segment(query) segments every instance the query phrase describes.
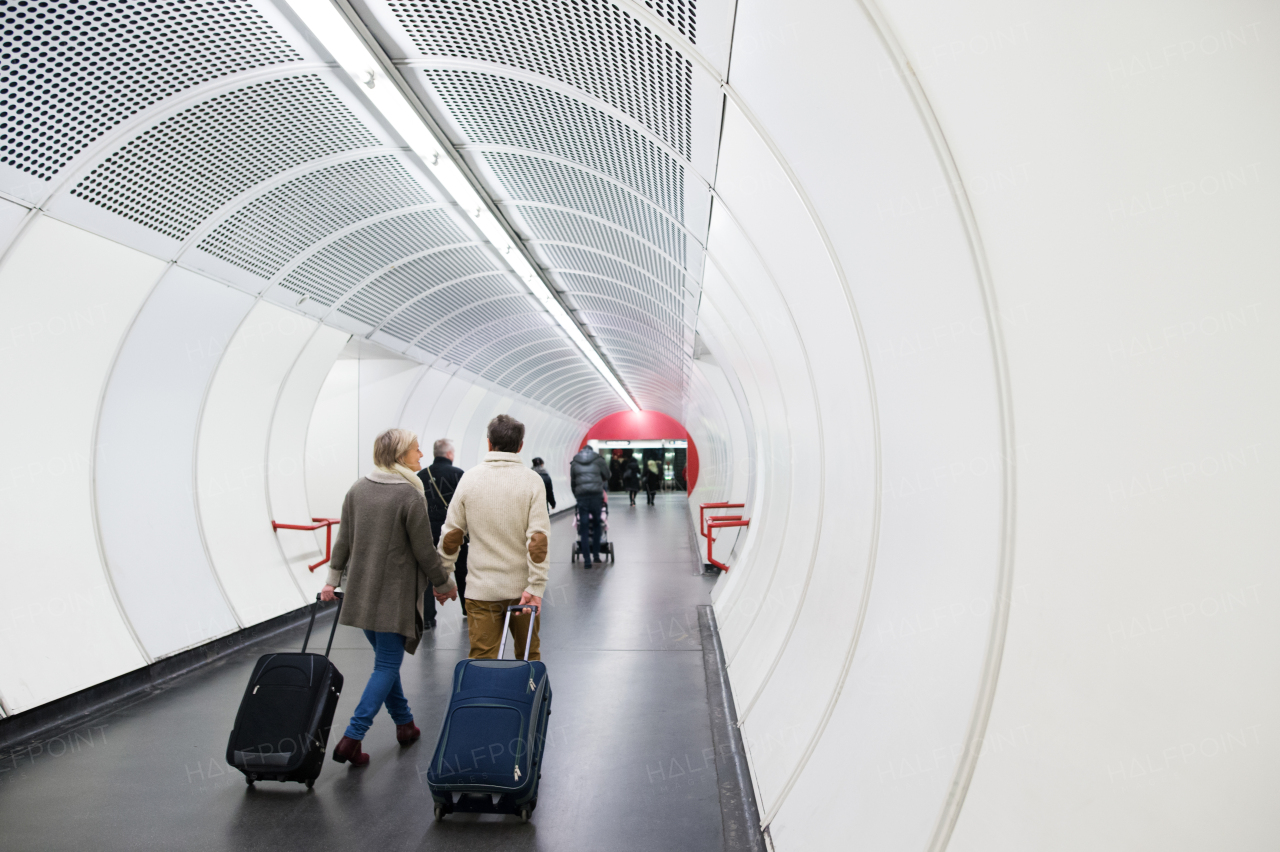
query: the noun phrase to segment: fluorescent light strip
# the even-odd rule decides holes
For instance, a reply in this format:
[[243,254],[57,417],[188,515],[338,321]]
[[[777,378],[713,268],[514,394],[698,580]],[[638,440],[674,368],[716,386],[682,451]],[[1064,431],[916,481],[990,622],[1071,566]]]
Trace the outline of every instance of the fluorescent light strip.
[[471,183],[446,152],[444,142],[437,139],[344,17],[329,0],[287,0],[289,5],[353,80],[364,87],[368,97],[383,116],[423,160],[433,175],[478,227],[480,231],[626,405],[633,411],[640,411],[639,407],[542,278],[475,190]]

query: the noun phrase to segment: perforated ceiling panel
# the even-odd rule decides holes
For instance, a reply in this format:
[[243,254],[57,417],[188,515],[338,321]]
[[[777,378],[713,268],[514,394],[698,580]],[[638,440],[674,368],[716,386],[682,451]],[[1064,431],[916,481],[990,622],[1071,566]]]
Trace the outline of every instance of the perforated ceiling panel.
[[607,174],[644,196],[680,221],[684,217],[684,168],[655,143],[620,120],[561,93],[518,80],[466,71],[427,69],[425,75],[471,143],[506,145],[547,153]]
[[0,55],[0,89],[5,93],[0,111],[0,161],[46,182],[87,145],[124,120],[173,93],[237,71],[298,60],[302,58],[249,3],[230,0],[203,0],[199,2],[92,0],[81,2],[41,2],[22,0],[8,4]]
[[569,211],[515,202],[512,206],[520,218],[528,225],[531,236],[536,240],[578,244],[609,254],[644,270],[672,290],[678,292],[685,286],[686,274],[681,267],[650,244],[643,242],[622,230]]
[[442,357],[454,363],[467,366],[478,371],[488,365],[471,362],[472,356],[477,354],[489,344],[516,332],[522,332],[546,327],[549,321],[544,314],[530,312],[507,314],[495,320],[481,321],[453,339],[447,339],[439,333],[432,334],[432,340],[424,340],[420,343],[424,348],[436,344]]
[[634,18],[605,0],[387,0],[391,10],[418,51],[425,56],[460,57],[509,66],[549,76],[608,103],[644,124],[686,158],[690,152],[692,64]]
[[469,238],[443,209],[417,210],[372,222],[340,237],[317,250],[288,274],[281,282],[282,286],[300,295],[308,295],[327,307],[378,270],[386,268],[414,252],[431,250],[442,246],[467,242]]
[[268,280],[292,258],[326,236],[358,221],[405,207],[430,203],[434,200],[396,155],[384,155],[340,163],[307,173],[276,188],[239,210],[200,243],[199,249]]
[[554,161],[512,153],[491,152],[483,155],[484,160],[498,177],[506,194],[513,200],[536,201],[582,211],[616,224],[656,247],[683,265],[686,257],[685,234],[678,223],[635,194],[585,171]]
[[667,20],[676,30],[687,37],[691,43],[696,43],[696,0],[645,0],[645,5]]
[[585,272],[622,285],[619,289],[634,294],[623,297],[628,301],[639,305],[649,312],[668,314],[678,321],[682,315],[682,294],[669,289],[637,268],[623,263],[607,255],[578,247],[555,244],[545,244],[540,247],[550,261],[553,269]]
[[[377,327],[393,312],[438,286],[448,282],[496,271],[492,259],[479,246],[463,246],[443,250],[405,262],[375,279],[359,290],[338,309]],[[403,339],[408,342],[418,335],[412,332],[410,315],[401,313],[387,331],[398,337],[397,330],[404,329]],[[496,282],[497,292],[509,295],[513,289],[511,283],[500,276],[486,276],[476,281],[488,279]],[[468,287],[464,292],[479,292]]]
[[[278,173],[323,155],[377,145],[378,141],[316,74],[305,74],[255,84],[218,96],[159,123],[117,150],[72,189],[72,194],[170,237],[182,239],[222,205],[254,185]],[[255,156],[245,157],[245,151],[255,151]]]

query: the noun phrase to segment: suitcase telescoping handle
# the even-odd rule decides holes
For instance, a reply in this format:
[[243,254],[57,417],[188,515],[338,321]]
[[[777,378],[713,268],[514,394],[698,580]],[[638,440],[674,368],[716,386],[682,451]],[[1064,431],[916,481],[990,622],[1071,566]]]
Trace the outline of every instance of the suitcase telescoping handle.
[[514,605],[507,607],[502,632],[502,637],[498,654],[498,659],[502,659],[504,654],[510,620],[513,612],[532,610],[526,642],[526,654],[524,660],[528,661],[531,648],[532,635],[535,622],[540,610],[540,606],[529,604],[523,605]]
[[[324,656],[327,658],[331,650],[334,637],[344,598],[344,593],[340,591],[333,591],[338,601],[338,606],[335,614],[331,632]],[[312,606],[310,619],[302,648],[302,653],[305,653],[314,624],[316,614],[321,604],[321,596],[317,592],[316,603]]]

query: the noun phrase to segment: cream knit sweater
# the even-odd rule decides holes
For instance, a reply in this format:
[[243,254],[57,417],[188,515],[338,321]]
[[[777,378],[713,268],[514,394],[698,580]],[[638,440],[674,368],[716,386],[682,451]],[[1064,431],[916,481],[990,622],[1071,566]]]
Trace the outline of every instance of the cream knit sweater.
[[[491,452],[486,454],[481,464],[468,470],[461,478],[449,504],[447,516],[441,532],[439,552],[447,570],[452,571],[459,553],[446,554],[445,540],[454,529],[470,535],[466,597],[479,601],[517,600],[525,590],[538,597],[543,596],[548,574],[548,558],[543,550],[549,531],[545,484],[537,473],[523,464],[517,453]],[[535,563],[530,551],[536,533],[542,534],[534,548],[543,560]]]

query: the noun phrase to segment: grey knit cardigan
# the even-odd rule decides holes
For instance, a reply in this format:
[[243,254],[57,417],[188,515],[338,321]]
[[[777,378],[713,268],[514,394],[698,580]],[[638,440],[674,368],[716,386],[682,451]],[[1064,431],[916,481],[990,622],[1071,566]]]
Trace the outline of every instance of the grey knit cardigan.
[[406,652],[414,654],[422,634],[424,593],[433,586],[442,593],[455,588],[451,573],[445,569],[435,548],[424,497],[407,482],[392,484],[361,478],[344,497],[337,540],[334,545],[327,583],[342,587],[345,594],[340,623],[362,629],[404,635]]

